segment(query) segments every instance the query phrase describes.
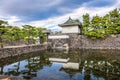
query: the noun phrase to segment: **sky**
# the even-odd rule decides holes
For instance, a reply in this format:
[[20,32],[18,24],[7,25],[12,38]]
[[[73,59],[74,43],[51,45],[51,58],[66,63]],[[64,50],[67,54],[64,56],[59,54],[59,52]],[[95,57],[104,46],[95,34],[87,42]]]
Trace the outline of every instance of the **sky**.
[[90,17],[97,15],[96,14],[100,16],[103,16],[109,12],[116,8],[120,8],[120,0],[0,0],[0,20],[3,20],[8,21],[9,24],[14,26],[18,26],[21,27],[23,25],[27,24],[32,25],[38,27],[43,27],[49,29],[53,31],[61,31],[61,27],[58,26],[58,24],[62,24],[63,23],[70,17],[73,19],[79,19],[82,23],[82,15],[86,13],[89,13],[90,15]]

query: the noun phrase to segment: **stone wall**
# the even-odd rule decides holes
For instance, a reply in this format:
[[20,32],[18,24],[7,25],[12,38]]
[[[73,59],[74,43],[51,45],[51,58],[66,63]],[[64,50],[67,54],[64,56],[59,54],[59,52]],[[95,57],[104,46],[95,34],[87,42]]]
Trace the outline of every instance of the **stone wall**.
[[[54,38],[52,39],[48,39],[48,41],[51,45],[52,49],[53,48],[57,47],[62,46],[67,43],[70,43],[69,40],[70,42],[69,38],[61,38],[63,39],[59,38],[55,38],[57,39]],[[61,36],[59,35],[49,35],[52,36]]]
[[118,35],[111,35],[109,36],[105,39],[99,39],[93,40],[84,36],[82,36],[82,47],[80,48],[91,49],[120,49],[120,34]]
[[120,34],[116,35],[111,35],[109,36],[105,39],[100,39],[92,40],[92,39],[87,37],[83,35],[75,34],[66,34],[64,35],[69,35],[69,39],[52,39],[48,40],[53,44],[56,43],[60,43],[64,44],[65,43],[69,44],[69,48],[74,49],[72,48],[76,49],[78,48],[83,49],[81,48],[88,49],[120,49]]
[[47,45],[44,45],[41,44],[37,45],[30,45],[26,46],[28,45],[24,46],[21,46],[8,48],[1,48],[0,51],[0,58],[4,58],[13,56],[20,55],[26,53],[38,51],[42,50],[46,50],[47,49]]
[[[4,42],[4,46],[17,46],[15,45],[19,46],[17,45],[23,45],[28,44],[28,41],[20,40],[15,41],[11,40],[6,41]],[[29,44],[35,44],[35,41],[33,40],[29,40]]]

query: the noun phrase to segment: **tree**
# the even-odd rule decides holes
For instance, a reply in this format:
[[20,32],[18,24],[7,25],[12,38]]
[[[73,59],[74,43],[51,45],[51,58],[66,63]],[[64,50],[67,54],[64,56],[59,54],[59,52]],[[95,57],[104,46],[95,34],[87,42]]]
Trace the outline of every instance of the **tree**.
[[99,29],[101,26],[101,19],[102,21],[101,16],[100,18],[97,14],[95,17],[94,15],[91,21],[92,25],[92,27],[95,29]]
[[13,41],[18,41],[22,39],[23,35],[20,28],[16,26],[8,26],[6,27],[7,31],[5,35],[5,37],[6,41],[10,41],[10,44],[13,45]]
[[83,14],[83,26],[85,27],[89,27],[90,23],[90,17],[88,13],[87,12],[84,16]]
[[110,27],[112,31],[113,34],[115,34],[119,33],[120,20],[120,13],[119,9],[115,8],[117,9],[112,10],[114,11],[109,12],[111,23],[111,27]]
[[15,33],[12,31],[13,27],[14,26],[8,26],[6,27],[7,31],[5,35],[5,37],[6,41],[10,41],[10,44],[13,45],[13,42]]
[[37,28],[37,37],[39,37],[39,43],[43,43],[42,39],[43,40],[44,40],[46,36],[45,35],[43,32],[44,29],[45,31],[45,28]]
[[[84,28],[85,30],[84,30],[84,34],[87,35],[88,37],[91,37],[92,39],[97,39],[97,38],[105,38],[107,36],[105,33],[106,33],[104,27],[102,27],[102,17],[99,17],[98,15],[94,16],[93,17],[92,19],[91,22],[90,22],[90,20],[89,20],[89,14],[86,14],[86,16],[85,15],[83,16],[83,25],[84,25]],[[86,28],[85,26],[87,26]],[[90,23],[91,23],[91,24]]]
[[3,47],[3,37],[6,32],[6,28],[5,28],[8,23],[8,22],[1,20],[0,21],[0,45],[2,49]]
[[101,18],[101,25],[103,28],[107,28],[111,26],[109,24],[111,23],[109,19],[110,15],[108,14],[107,14]]
[[88,13],[87,13],[81,17],[83,17],[83,32],[84,34],[87,30],[88,32],[88,30],[90,26],[90,17]]
[[36,27],[29,25],[23,25],[23,29],[25,37],[26,41],[27,39],[28,45],[30,44],[30,40],[35,40],[33,38],[37,37],[37,32]]
[[92,19],[89,23],[89,14],[83,15],[83,30],[85,35],[92,38],[93,39],[102,38],[106,38],[108,35],[113,34],[119,34],[120,32],[120,10],[116,9],[114,9],[114,10],[105,15],[106,16],[101,17],[97,15],[95,17],[94,15]]
[[14,33],[14,40],[20,40],[21,38],[21,29],[16,26],[13,26],[12,31],[11,29],[12,33],[13,35]]

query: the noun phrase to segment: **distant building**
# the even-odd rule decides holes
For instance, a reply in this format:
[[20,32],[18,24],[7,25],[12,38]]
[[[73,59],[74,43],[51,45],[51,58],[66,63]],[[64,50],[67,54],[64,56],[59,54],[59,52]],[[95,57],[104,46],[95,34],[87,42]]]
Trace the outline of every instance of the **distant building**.
[[81,45],[80,40],[81,40],[80,36],[82,35],[78,35],[82,33],[81,29],[82,31],[82,25],[79,20],[74,20],[69,17],[69,18],[65,23],[61,24],[58,25],[61,27],[62,27],[62,33],[61,34],[51,35],[48,36],[48,40],[52,45],[53,50],[54,48],[57,49],[57,48],[60,49],[64,49],[75,48],[79,48]]
[[58,25],[61,27],[62,27],[62,33],[76,33],[80,34],[81,32],[82,24],[78,21],[80,20],[74,20],[69,17],[69,18],[65,23],[61,24]]

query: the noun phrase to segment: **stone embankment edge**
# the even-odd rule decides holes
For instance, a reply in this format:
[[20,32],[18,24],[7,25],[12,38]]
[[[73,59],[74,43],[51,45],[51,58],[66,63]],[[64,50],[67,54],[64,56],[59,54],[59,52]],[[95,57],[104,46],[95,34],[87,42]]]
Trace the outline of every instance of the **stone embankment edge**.
[[16,46],[12,47],[0,48],[0,59],[14,56],[21,55],[27,53],[39,51],[47,50],[48,45],[46,44],[39,44],[37,45],[30,45],[18,46],[14,47]]

